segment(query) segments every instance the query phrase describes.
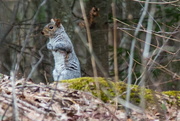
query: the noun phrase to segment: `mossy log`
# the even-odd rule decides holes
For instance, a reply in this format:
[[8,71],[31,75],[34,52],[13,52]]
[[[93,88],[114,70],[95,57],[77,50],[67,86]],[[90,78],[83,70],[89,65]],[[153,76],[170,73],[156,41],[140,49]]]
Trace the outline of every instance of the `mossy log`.
[[[118,96],[119,98],[124,99],[126,98],[126,92],[127,84],[121,81],[117,82],[114,82],[109,80],[105,80],[105,79],[100,77],[95,79],[96,78],[88,77],[83,77],[79,78],[60,81],[63,83],[68,83],[70,88],[77,90],[80,90],[90,92],[95,96],[98,97],[98,90],[100,93],[100,98],[105,102],[113,102],[114,98]],[[130,85],[131,87],[130,102],[137,105],[140,104],[140,95],[142,94],[142,90],[143,90],[144,98],[145,98],[146,102],[147,105],[152,104],[157,104],[157,101],[162,104],[163,103],[174,104],[178,104],[180,107],[180,91],[170,91],[160,92],[154,91],[150,89],[146,89],[146,88],[143,89],[139,86],[135,85]],[[98,83],[99,90],[97,87],[97,84],[95,83]]]

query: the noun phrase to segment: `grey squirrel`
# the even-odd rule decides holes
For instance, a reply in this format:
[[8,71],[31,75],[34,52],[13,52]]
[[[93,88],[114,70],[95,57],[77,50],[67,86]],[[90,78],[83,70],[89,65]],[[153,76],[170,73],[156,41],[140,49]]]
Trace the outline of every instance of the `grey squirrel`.
[[64,29],[64,28],[59,19],[51,19],[50,23],[47,24],[44,28],[41,33],[46,36],[49,37],[49,41],[47,44],[47,48],[52,51],[53,57],[54,55],[55,66],[53,71],[53,75],[54,81],[66,80],[69,79],[81,77],[80,63],[75,53],[73,45],[70,39]]

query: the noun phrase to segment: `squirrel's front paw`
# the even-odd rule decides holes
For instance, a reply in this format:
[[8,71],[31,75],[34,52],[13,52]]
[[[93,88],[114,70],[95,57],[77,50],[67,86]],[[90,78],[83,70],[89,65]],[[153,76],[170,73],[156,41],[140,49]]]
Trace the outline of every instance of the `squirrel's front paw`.
[[48,49],[52,51],[56,51],[60,50],[59,47],[60,46],[52,46],[52,44],[48,43],[47,46]]
[[49,50],[53,50],[53,46],[52,45],[48,43],[47,46],[47,47]]
[[65,51],[65,48],[60,44],[59,44],[55,45],[56,46],[52,49],[55,51],[59,51],[57,50],[61,51]]
[[72,50],[64,45],[62,44],[57,44],[53,49],[54,51],[58,51],[59,49],[59,51],[68,53],[72,52]]

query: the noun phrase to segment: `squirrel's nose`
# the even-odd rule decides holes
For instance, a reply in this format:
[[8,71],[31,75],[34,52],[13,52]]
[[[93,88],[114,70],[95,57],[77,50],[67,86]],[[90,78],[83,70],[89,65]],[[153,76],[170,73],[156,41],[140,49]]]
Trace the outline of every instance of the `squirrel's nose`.
[[41,34],[44,35],[44,32],[42,30]]

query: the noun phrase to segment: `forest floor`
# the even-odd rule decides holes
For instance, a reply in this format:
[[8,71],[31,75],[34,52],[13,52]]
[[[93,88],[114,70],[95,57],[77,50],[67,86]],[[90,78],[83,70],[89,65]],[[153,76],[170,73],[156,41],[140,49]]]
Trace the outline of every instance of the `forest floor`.
[[162,101],[159,103],[149,104],[146,109],[142,110],[139,106],[129,103],[129,115],[127,116],[124,108],[123,98],[118,105],[118,106],[113,103],[113,101],[108,101],[104,102],[93,95],[89,92],[84,91],[76,90],[69,88],[69,84],[63,83],[54,83],[47,85],[42,83],[38,84],[33,83],[32,81],[27,81],[25,84],[25,79],[16,80],[15,84],[16,88],[14,90],[9,76],[3,75],[1,73],[0,80],[0,119],[3,121],[11,121],[15,119],[13,112],[18,116],[20,121],[180,121],[180,94],[171,96],[164,94],[156,94],[156,98],[157,102]]

